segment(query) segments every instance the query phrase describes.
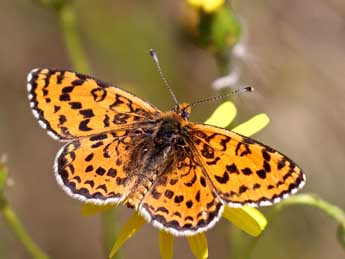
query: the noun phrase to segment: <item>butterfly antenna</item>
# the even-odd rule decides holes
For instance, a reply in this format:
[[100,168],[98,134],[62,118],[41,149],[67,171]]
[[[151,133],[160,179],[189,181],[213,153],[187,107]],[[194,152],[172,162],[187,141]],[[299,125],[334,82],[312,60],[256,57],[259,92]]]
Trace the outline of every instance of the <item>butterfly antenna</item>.
[[158,71],[160,75],[160,76],[169,92],[173,98],[176,105],[177,107],[179,104],[179,103],[169,84],[167,80],[162,71],[159,61],[157,53],[152,49],[150,49],[150,54],[154,61],[156,65]]
[[218,100],[231,96],[235,94],[237,94],[241,92],[253,92],[254,90],[254,88],[250,86],[246,86],[239,89],[234,90],[226,94],[209,98],[207,99],[196,101],[190,104],[189,107],[190,107],[201,104],[209,102],[217,101]]

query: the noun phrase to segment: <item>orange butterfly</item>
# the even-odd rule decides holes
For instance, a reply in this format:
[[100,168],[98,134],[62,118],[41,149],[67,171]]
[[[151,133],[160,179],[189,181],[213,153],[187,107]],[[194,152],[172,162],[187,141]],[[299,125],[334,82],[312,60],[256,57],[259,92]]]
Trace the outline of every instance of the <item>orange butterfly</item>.
[[264,206],[279,202],[302,187],[305,181],[305,177],[300,168],[290,159],[273,149],[254,140],[225,129],[189,121],[190,105],[186,104],[177,105],[172,111],[163,112],[134,95],[126,91],[88,76],[70,71],[48,69],[33,69],[28,76],[28,89],[31,108],[40,125],[55,139],[67,142],[58,153],[55,162],[55,175],[58,182],[68,194],[83,201],[99,204],[124,203],[137,211],[155,226],[176,235],[191,235],[209,229],[219,220],[225,204],[232,207],[251,206]]

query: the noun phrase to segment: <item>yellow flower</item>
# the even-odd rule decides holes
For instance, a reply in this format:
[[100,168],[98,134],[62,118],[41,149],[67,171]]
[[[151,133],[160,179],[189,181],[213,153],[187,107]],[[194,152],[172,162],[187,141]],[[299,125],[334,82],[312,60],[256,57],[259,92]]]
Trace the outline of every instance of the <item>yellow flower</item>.
[[200,8],[206,12],[208,13],[216,11],[217,9],[223,5],[225,1],[223,0],[187,0],[188,4],[189,4],[193,7]]
[[[250,235],[257,236],[263,231],[267,223],[266,219],[261,212],[254,208],[244,206],[240,208],[232,208],[228,206],[225,206],[222,216],[239,228]],[[146,222],[143,217],[136,212],[135,211],[120,231],[110,253],[109,258],[114,256],[122,245],[138,231]],[[221,127],[226,127],[232,122],[236,115],[237,111],[233,103],[227,101],[219,106],[206,122],[206,123]],[[260,114],[233,129],[236,132],[246,136],[254,134],[264,128],[269,122],[269,117],[265,114]],[[205,233],[200,233],[193,236],[187,236],[188,242],[195,258],[200,259],[204,259],[208,258],[208,248],[207,239]],[[159,245],[161,257],[163,259],[173,259],[173,252],[174,236],[164,231],[160,230],[159,235]],[[82,215],[90,215],[97,212],[101,212],[107,209],[111,208],[111,206],[99,206],[84,204],[82,210]]]

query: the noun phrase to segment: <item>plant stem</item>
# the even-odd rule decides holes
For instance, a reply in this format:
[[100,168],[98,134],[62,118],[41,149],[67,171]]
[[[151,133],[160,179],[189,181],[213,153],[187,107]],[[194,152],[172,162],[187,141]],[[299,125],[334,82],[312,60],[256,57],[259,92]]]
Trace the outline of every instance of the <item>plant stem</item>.
[[13,232],[22,243],[32,258],[37,259],[47,259],[49,258],[39,247],[31,238],[18,218],[15,213],[9,205],[5,196],[4,189],[6,185],[8,177],[8,172],[7,168],[5,164],[5,160],[4,156],[0,156],[0,213],[2,213],[5,219],[8,223]]
[[79,72],[86,73],[90,73],[90,67],[86,57],[86,55],[81,43],[77,28],[74,9],[70,4],[66,3],[60,7],[57,11],[58,16],[64,39],[68,54],[74,69]]
[[37,259],[47,259],[49,258],[36,244],[31,238],[20,221],[17,217],[13,210],[7,205],[9,204],[5,204],[1,209],[2,213],[3,213],[4,217],[17,237],[19,239],[30,254],[32,258]]
[[[117,217],[117,212],[116,208],[112,208],[102,213],[102,219],[103,243],[104,251],[106,251],[106,255],[108,256],[109,252],[113,246],[114,243],[117,237],[116,230],[117,232],[117,223],[116,225]],[[122,258],[120,253],[116,253],[112,258],[113,259],[118,259]]]
[[[75,15],[75,11],[73,6],[68,3],[64,3],[61,7],[57,9],[58,16],[68,54],[74,69],[79,72],[90,73],[91,70],[83,47],[78,32]],[[106,254],[108,254],[113,244],[116,239],[116,219],[117,217],[116,208],[105,211],[102,214],[103,242],[103,246]],[[121,257],[118,252],[113,258],[120,259]]]
[[231,59],[231,51],[228,49],[221,53],[217,53],[214,55],[220,76],[225,76],[229,74],[230,73],[232,64]]
[[288,199],[280,203],[274,208],[270,218],[272,218],[283,209],[289,206],[294,205],[305,205],[313,207],[319,209],[331,218],[335,220],[338,224],[337,237],[340,244],[345,248],[345,211],[338,207],[322,199],[314,194],[300,194],[291,197]]
[[316,195],[314,194],[301,194],[290,197],[289,199],[285,200],[277,205],[274,209],[273,214],[274,215],[278,212],[279,212],[284,208],[291,205],[306,205],[314,207],[319,209],[327,215],[334,219],[341,225],[345,228],[345,213],[343,210],[336,206],[322,199]]

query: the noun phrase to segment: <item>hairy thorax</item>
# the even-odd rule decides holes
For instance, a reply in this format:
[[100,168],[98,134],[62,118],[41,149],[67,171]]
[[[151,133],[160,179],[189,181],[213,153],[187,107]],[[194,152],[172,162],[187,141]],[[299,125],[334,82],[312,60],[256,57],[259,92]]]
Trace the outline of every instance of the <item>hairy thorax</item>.
[[[137,208],[146,193],[154,183],[161,185],[166,185],[167,173],[176,171],[177,161],[182,161],[188,155],[189,151],[187,147],[187,134],[183,133],[186,122],[180,115],[173,112],[168,112],[158,119],[134,131],[142,133],[132,138],[132,150],[130,153],[130,158],[126,167],[126,171],[129,172],[128,183],[130,190],[126,200],[127,206]],[[135,181],[130,179],[136,179]]]

